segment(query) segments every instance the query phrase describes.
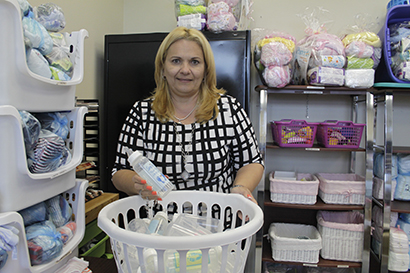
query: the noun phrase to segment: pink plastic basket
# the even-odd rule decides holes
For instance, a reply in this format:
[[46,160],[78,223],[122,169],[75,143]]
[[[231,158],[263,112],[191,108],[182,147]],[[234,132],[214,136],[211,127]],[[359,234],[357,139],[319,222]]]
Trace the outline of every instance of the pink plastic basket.
[[281,121],[277,121],[271,122],[272,133],[274,141],[281,147],[312,147],[313,145],[317,129],[318,123],[307,122],[304,120],[296,120],[282,119]]
[[329,148],[333,147],[342,148],[358,148],[362,137],[363,129],[366,124],[355,124],[350,121],[343,121],[327,120],[319,124],[317,134],[317,140],[319,144],[325,147]]

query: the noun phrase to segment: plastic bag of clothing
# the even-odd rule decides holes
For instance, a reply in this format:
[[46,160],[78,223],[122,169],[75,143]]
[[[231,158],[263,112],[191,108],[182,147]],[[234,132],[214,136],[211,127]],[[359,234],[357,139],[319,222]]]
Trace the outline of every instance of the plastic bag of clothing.
[[19,230],[13,226],[11,225],[2,225],[4,226],[0,226],[0,269],[4,266],[7,261],[8,257],[8,251],[16,251],[16,247],[19,241],[19,237],[18,236]]
[[27,37],[31,41],[33,48],[38,49],[42,55],[48,55],[52,50],[53,46],[53,42],[51,37],[43,25],[42,25],[32,18],[30,14],[29,16],[25,16],[22,20],[24,37]]
[[35,8],[36,18],[37,21],[42,25],[49,31],[53,32],[57,32],[63,30],[65,27],[66,23],[64,14],[62,9],[57,5],[53,3],[44,3],[46,4],[42,4]]
[[70,59],[68,53],[69,55],[70,50],[66,42],[64,35],[60,33],[56,32],[51,32],[50,35],[53,41],[53,48],[51,52],[45,56],[50,65],[51,66],[57,68],[65,73],[71,78],[73,71],[73,64]]
[[0,248],[0,271],[3,268],[7,261],[8,257],[8,255],[7,251],[4,251],[6,250]]
[[42,173],[51,172],[55,170],[59,167],[68,163],[71,159],[71,155],[70,151],[66,148],[64,140],[59,136],[47,130],[42,129],[40,133],[39,138],[34,148],[33,153],[28,159],[28,164],[30,172],[35,173]]
[[59,136],[64,140],[67,138],[69,131],[69,122],[66,113],[62,112],[49,112],[45,113],[38,113],[34,114],[39,121],[41,125],[41,128],[49,131]]
[[18,0],[18,1],[22,15],[23,16],[27,16],[30,11],[32,11],[32,7],[27,0]]
[[49,216],[49,220],[52,221],[56,228],[63,226],[71,220],[72,211],[66,199],[61,195],[58,195],[45,201],[46,206],[48,215]]
[[23,135],[24,137],[25,147],[27,156],[32,152],[34,148],[37,143],[40,133],[41,129],[41,125],[37,118],[27,111],[21,110],[19,113],[21,118]]
[[48,219],[46,204],[43,202],[39,202],[41,203],[36,204],[25,209],[19,211],[23,219],[24,225],[26,226],[31,225],[35,223],[44,221]]
[[30,259],[32,265],[36,265],[43,264],[58,256],[61,252],[63,247],[63,243],[61,238],[61,234],[57,231],[55,225],[50,221],[46,221],[38,223],[26,227],[26,236],[29,252]]
[[44,77],[48,79],[52,79],[52,72],[51,72],[49,64],[45,57],[37,50],[33,48],[29,49],[26,53],[27,65],[30,70],[31,71],[36,74]]

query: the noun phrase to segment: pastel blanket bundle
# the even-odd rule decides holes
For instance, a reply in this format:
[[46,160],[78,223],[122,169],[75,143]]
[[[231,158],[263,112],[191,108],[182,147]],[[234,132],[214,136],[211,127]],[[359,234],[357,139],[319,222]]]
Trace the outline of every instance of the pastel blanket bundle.
[[342,41],[345,47],[345,53],[347,58],[345,79],[345,86],[352,88],[368,88],[374,85],[374,73],[380,61],[381,55],[381,46],[382,44],[379,36],[372,32],[364,31],[365,32],[353,33],[345,36]]
[[[331,75],[338,74],[343,74],[343,80],[344,78],[344,72],[342,72],[345,66],[345,57],[344,46],[340,39],[335,35],[327,33],[316,33],[306,37],[297,43],[296,50],[294,55],[295,71],[293,79],[295,84],[312,84],[308,78],[308,74],[322,69],[323,67],[323,72],[330,72]],[[331,81],[331,82],[320,81],[313,83],[317,85],[340,85],[340,78],[335,82]]]
[[259,40],[255,47],[255,53],[256,65],[262,76],[262,80],[266,83],[267,86],[279,88],[283,87],[290,83],[291,79],[291,64],[296,41],[294,37],[283,33],[274,33],[270,35],[266,35],[263,39]]
[[237,19],[235,15],[235,11],[239,8],[236,6],[240,5],[240,0],[212,0],[208,2],[207,17],[207,26],[209,30],[218,33],[224,31],[229,31],[236,30],[238,26],[237,25]]

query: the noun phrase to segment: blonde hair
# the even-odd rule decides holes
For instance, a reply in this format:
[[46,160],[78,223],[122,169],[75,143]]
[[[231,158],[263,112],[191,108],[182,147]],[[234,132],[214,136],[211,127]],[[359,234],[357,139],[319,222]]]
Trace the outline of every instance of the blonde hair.
[[151,97],[152,101],[152,107],[157,118],[163,123],[167,122],[172,119],[174,111],[174,107],[172,103],[168,84],[163,75],[163,69],[168,50],[172,44],[179,40],[183,39],[196,42],[201,48],[203,52],[205,61],[205,75],[204,80],[200,86],[198,102],[198,107],[195,115],[197,122],[202,123],[216,118],[219,112],[217,104],[217,101],[220,97],[220,95],[225,93],[225,90],[216,88],[216,71],[213,53],[210,44],[204,35],[199,31],[195,29],[189,29],[185,27],[177,27],[166,36],[158,49],[155,61],[155,72],[154,76],[156,84],[156,87]]

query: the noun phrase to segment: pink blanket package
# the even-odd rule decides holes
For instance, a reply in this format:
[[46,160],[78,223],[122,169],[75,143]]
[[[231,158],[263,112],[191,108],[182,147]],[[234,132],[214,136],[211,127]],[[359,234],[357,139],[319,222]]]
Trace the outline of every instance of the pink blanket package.
[[269,87],[281,88],[290,83],[292,76],[292,72],[291,65],[296,41],[294,37],[288,34],[281,32],[274,32],[276,31],[269,32],[262,29],[255,30],[255,36],[257,36],[254,55],[255,65],[261,77],[262,82]]

